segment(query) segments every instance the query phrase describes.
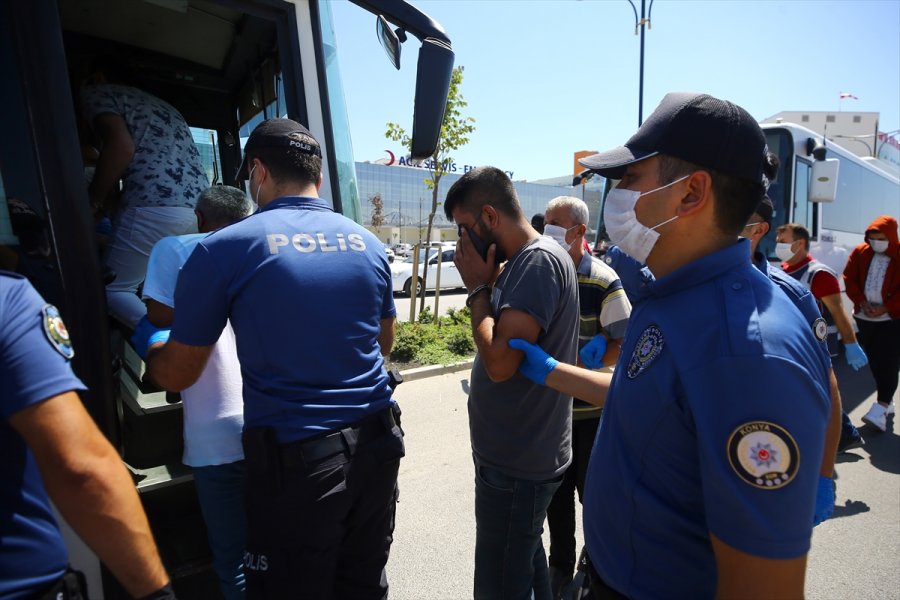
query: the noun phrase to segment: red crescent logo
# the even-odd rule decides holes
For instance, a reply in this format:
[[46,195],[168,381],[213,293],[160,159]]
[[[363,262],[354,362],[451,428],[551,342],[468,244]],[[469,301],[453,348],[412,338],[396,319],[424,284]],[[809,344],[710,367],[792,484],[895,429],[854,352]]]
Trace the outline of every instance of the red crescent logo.
[[389,150],[385,150],[385,153],[386,151],[390,158],[390,160],[386,163],[388,167],[389,166],[393,165],[395,161],[395,157],[394,153]]

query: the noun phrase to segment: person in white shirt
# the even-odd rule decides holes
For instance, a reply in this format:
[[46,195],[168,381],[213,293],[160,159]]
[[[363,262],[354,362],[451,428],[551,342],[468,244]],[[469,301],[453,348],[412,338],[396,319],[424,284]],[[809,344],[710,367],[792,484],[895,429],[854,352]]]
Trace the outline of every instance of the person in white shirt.
[[[181,392],[184,412],[184,463],[192,467],[200,505],[206,524],[216,572],[226,600],[244,598],[243,554],[245,545],[245,518],[243,502],[244,457],[241,439],[243,424],[242,380],[233,331],[228,323],[215,346],[203,372],[195,384]],[[142,296],[147,306],[147,319],[152,325],[162,328],[170,326],[174,318],[174,298],[179,272],[199,241],[208,233],[246,217],[251,212],[252,204],[243,191],[229,186],[215,186],[200,193],[195,211],[200,233],[162,238],[154,247],[150,255]]]

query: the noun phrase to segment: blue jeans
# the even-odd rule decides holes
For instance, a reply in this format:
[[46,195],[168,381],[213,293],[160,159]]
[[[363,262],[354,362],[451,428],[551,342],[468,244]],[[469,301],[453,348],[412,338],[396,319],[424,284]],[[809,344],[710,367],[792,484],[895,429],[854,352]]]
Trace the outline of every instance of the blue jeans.
[[226,600],[243,600],[245,596],[245,579],[243,569],[246,521],[245,517],[244,498],[245,464],[243,460],[227,464],[192,468],[201,509],[208,533],[208,539],[213,555],[213,566],[220,583],[220,587]]
[[535,481],[513,478],[494,468],[479,463],[476,458],[475,467],[475,502],[476,532],[474,594],[475,600],[518,600],[523,599],[550,600],[551,594],[547,560],[541,538],[548,505],[563,479],[562,475],[549,480]]

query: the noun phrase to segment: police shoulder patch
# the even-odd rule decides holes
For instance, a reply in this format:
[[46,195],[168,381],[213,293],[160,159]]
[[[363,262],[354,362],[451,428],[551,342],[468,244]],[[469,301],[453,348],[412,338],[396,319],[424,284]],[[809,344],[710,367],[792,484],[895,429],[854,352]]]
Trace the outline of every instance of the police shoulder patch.
[[74,355],[74,351],[69,334],[57,308],[51,304],[47,304],[42,308],[43,318],[43,326],[46,337],[50,343],[62,356],[68,360],[72,359]]
[[820,317],[813,322],[812,326],[815,337],[821,342],[827,338],[828,333],[828,329],[827,324],[824,318]]
[[663,335],[659,328],[655,324],[647,327],[640,335],[636,344],[628,365],[626,373],[629,379],[634,379],[639,375],[657,358],[664,348],[665,342]]
[[751,421],[738,426],[731,435],[727,444],[728,459],[734,471],[744,482],[761,489],[777,489],[785,486],[795,479],[800,463],[799,449],[796,442],[787,430],[773,423],[762,421]]

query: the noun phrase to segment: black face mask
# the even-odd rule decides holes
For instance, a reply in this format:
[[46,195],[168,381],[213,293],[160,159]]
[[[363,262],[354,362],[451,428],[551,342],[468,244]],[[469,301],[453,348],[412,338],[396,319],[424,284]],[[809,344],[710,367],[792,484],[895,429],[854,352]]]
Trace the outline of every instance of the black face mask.
[[[488,239],[484,240],[474,231],[474,227],[466,229],[476,250],[486,263],[488,250],[491,244],[496,244],[495,253],[495,264],[498,265],[506,261],[506,256],[499,244],[492,236]],[[457,229],[460,236],[464,228],[460,225]],[[481,223],[481,217],[479,216],[475,223]]]

